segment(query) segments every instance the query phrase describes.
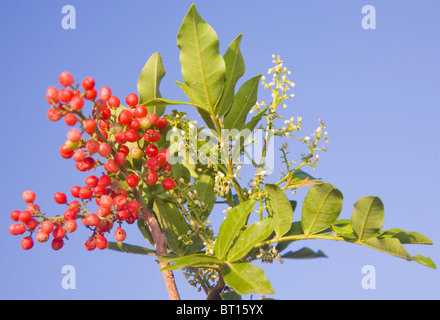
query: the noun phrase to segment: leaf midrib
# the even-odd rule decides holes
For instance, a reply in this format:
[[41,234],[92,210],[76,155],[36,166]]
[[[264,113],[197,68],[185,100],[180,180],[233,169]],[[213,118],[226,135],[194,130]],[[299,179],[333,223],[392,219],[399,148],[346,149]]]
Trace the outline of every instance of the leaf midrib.
[[330,194],[334,189],[332,189],[325,195],[324,199],[321,204],[314,219],[313,218],[312,223],[310,227],[307,232],[304,233],[308,236],[316,223],[318,219],[321,214],[322,209]]
[[206,80],[206,76],[202,59],[202,55],[199,40],[199,34],[197,29],[196,16],[195,12],[192,16],[193,20],[193,26],[196,39],[197,52],[199,57],[199,62],[202,74],[203,83],[205,90],[208,105],[211,115],[215,114],[214,113],[212,105],[212,103],[208,88],[208,85]]

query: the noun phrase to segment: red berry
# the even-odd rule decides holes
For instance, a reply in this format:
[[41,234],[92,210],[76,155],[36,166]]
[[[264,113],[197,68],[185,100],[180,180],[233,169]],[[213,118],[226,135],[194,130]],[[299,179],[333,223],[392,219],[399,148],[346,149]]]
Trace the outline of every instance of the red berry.
[[113,204],[113,199],[108,195],[104,195],[100,197],[100,206],[108,208],[112,208],[111,207]]
[[77,213],[79,212],[75,209],[71,208],[67,209],[66,209],[64,213],[64,220],[67,221],[72,219],[76,219],[77,217]]
[[116,96],[111,96],[109,100],[108,101],[108,106],[111,107],[116,108],[120,106],[120,99]]
[[55,122],[61,119],[62,117],[62,113],[57,109],[52,108],[47,111],[47,117],[50,121],[54,121]]
[[111,146],[107,143],[102,143],[99,145],[98,154],[101,156],[105,158],[111,154]]
[[84,104],[84,98],[80,96],[75,96],[71,98],[70,105],[72,110],[81,110],[83,108]]
[[133,213],[138,211],[140,207],[140,205],[136,200],[132,200],[127,203],[127,208],[129,212]]
[[126,234],[125,230],[119,227],[115,230],[115,237],[118,242],[121,242],[125,240],[126,238]]
[[38,223],[36,219],[32,218],[25,224],[25,225],[27,229],[32,230],[34,230],[38,225]]
[[147,108],[145,106],[141,105],[139,105],[132,111],[134,116],[137,118],[142,118],[147,116],[148,112]]
[[108,87],[102,87],[99,91],[98,95],[100,99],[104,101],[108,101],[111,97],[112,96],[112,92],[110,88]]
[[95,120],[93,119],[87,119],[83,121],[83,126],[85,131],[89,134],[93,134],[95,129],[97,126],[97,124]]
[[127,147],[128,146],[122,145],[121,144],[120,149],[119,151],[127,156],[129,153],[129,148]]
[[85,249],[89,251],[93,251],[96,247],[95,238],[93,237],[91,237],[87,239],[84,244]]
[[76,142],[80,141],[81,137],[81,133],[78,129],[74,128],[71,128],[67,133],[67,138],[69,141]]
[[127,137],[125,133],[126,132],[117,132],[116,134],[115,132],[114,138],[115,136],[115,141],[120,144],[125,144],[127,141]]
[[53,230],[52,234],[54,238],[63,238],[65,236],[66,232],[66,231],[63,227],[59,226],[57,227]]
[[95,243],[97,248],[101,250],[105,249],[107,246],[107,241],[105,237],[103,236],[98,236],[97,238],[96,236]]
[[73,160],[77,162],[80,162],[85,160],[86,156],[85,151],[81,149],[79,149],[75,151],[73,155]]
[[70,233],[74,232],[77,228],[77,222],[75,220],[71,219],[67,221],[66,220],[65,227],[67,232]]
[[64,243],[63,239],[61,238],[57,239],[56,237],[54,240],[53,238],[51,245],[53,250],[59,250],[63,247]]
[[137,94],[132,93],[128,95],[127,96],[125,100],[125,101],[128,106],[132,107],[137,105],[139,100]]
[[66,195],[64,193],[60,192],[56,192],[54,195],[54,199],[56,203],[61,204],[65,204],[67,200]]
[[92,196],[93,195],[91,189],[87,186],[83,187],[79,190],[79,198],[84,199],[90,199]]
[[34,192],[30,190],[27,190],[23,192],[22,196],[23,200],[27,203],[31,203],[35,201],[36,196]]
[[99,179],[99,184],[104,186],[106,187],[110,185],[111,183],[111,178],[107,175],[102,175]]
[[164,130],[168,126],[168,122],[163,118],[159,118],[156,122],[156,126],[160,131]]
[[41,243],[45,242],[49,240],[49,234],[43,231],[38,231],[36,235],[36,241]]
[[95,82],[93,78],[91,77],[86,77],[82,82],[82,88],[86,90],[90,90],[94,88],[95,84]]
[[41,230],[46,233],[49,234],[54,230],[54,226],[53,222],[49,220],[45,220],[41,225]]
[[65,121],[66,125],[70,126],[74,126],[77,122],[77,117],[72,113],[67,113],[66,115],[65,113],[64,119],[64,123]]
[[27,210],[23,210],[25,211],[20,212],[19,216],[19,220],[24,223],[25,223],[29,222],[32,217],[31,213]]
[[58,91],[57,99],[62,102],[67,102],[72,101],[70,100],[74,97],[74,93],[73,90],[63,88]]
[[97,215],[93,213],[90,213],[85,217],[85,221],[86,225],[91,226],[96,226],[100,220],[98,215]]
[[134,188],[138,185],[139,181],[139,177],[135,174],[131,174],[127,177],[126,181],[128,185],[132,188]]
[[92,175],[88,176],[85,180],[85,182],[86,186],[93,187],[97,186],[99,182],[99,179],[95,176]]
[[126,154],[122,153],[123,152],[119,152],[114,155],[114,159],[119,166],[124,164],[126,161]]
[[67,87],[71,85],[74,81],[73,76],[68,72],[65,71],[61,73],[59,77],[59,81],[62,86]]
[[55,100],[57,99],[58,91],[57,87],[51,86],[47,88],[46,96],[48,99]]
[[128,110],[124,110],[119,114],[118,118],[118,122],[125,125],[130,123],[133,117],[133,114]]
[[10,214],[10,218],[14,221],[19,221],[19,217],[20,211],[18,210],[13,210]]
[[144,133],[144,137],[145,141],[150,142],[156,142],[160,141],[161,137],[160,133],[151,129],[149,129]]
[[95,89],[91,89],[87,91],[85,97],[88,100],[95,100],[97,96],[97,91]]
[[154,157],[158,154],[158,150],[157,146],[153,145],[149,145],[147,146],[145,151],[148,157]]
[[32,248],[34,243],[31,237],[29,236],[26,237],[21,240],[21,246],[24,250],[28,250]]
[[170,178],[167,178],[162,181],[162,185],[165,190],[171,190],[175,188],[175,184],[174,180]]
[[152,113],[153,114],[148,114],[147,118],[152,122],[150,123],[154,125],[155,124],[156,124],[157,119],[158,121],[158,116],[156,114]]
[[125,221],[130,215],[129,211],[125,209],[121,209],[116,212],[116,217],[118,220]]
[[26,230],[26,228],[24,224],[20,223],[16,223],[9,226],[9,233],[13,235],[19,235],[23,234]]
[[111,212],[110,207],[105,207],[101,205],[97,208],[97,215],[102,218],[103,218],[107,217],[110,213]]
[[147,173],[146,178],[146,183],[151,186],[156,184],[158,180],[158,175],[155,171],[151,171]]
[[113,198],[113,203],[116,208],[120,209],[124,208],[127,204],[127,200],[125,196],[121,195],[118,195]]

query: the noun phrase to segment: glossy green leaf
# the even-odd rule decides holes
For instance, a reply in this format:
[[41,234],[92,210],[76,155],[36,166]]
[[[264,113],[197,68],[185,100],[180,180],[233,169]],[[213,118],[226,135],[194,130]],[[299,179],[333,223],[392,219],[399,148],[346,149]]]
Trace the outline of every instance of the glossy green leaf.
[[216,107],[216,111],[215,114],[222,118],[228,112],[232,105],[234,98],[235,92],[235,88],[236,84],[240,77],[244,74],[245,70],[245,64],[240,49],[240,45],[242,36],[241,34],[232,41],[227,50],[223,58],[225,62],[225,83],[222,96],[219,102]]
[[266,203],[268,212],[271,217],[279,218],[282,222],[275,229],[276,235],[279,237],[283,236],[291,227],[292,222],[293,218],[293,212],[291,204],[289,200],[285,194],[283,190],[276,185],[272,184],[265,184],[265,188],[267,195]]
[[433,243],[429,238],[419,233],[410,231],[406,231],[399,229],[389,229],[391,230],[386,230],[380,234],[381,239],[382,238],[397,238],[403,244],[423,244],[432,245]]
[[176,82],[181,89],[187,96],[194,105],[202,118],[205,122],[208,127],[209,128],[215,130],[215,125],[210,115],[206,110],[202,108],[203,102],[199,101],[197,96],[195,94],[191,88],[189,88],[187,84],[177,81]]
[[385,253],[411,261],[412,258],[405,248],[402,245],[398,239],[394,238],[381,239],[375,238],[369,238],[361,243],[366,246]]
[[[301,221],[297,221],[292,223],[290,228],[288,232],[285,235],[284,233],[284,237],[289,236],[304,234],[304,233],[302,229]],[[297,241],[298,240],[290,240],[286,241],[283,241],[278,243],[276,247],[276,249],[280,252],[286,249],[292,242]]]
[[384,219],[384,207],[382,201],[377,197],[371,196],[367,196],[361,198],[355,203],[353,212],[351,218],[351,224],[353,228],[354,232],[360,242],[372,237],[376,236],[382,227]]
[[155,200],[153,209],[157,217],[162,230],[165,232],[167,240],[167,245],[173,252],[179,256],[183,256],[187,250],[187,246],[184,245],[182,241],[179,240],[179,237],[184,235],[188,232],[189,228],[187,223],[177,207],[173,204],[168,202],[164,202],[156,198]]
[[108,241],[107,244],[107,249],[127,253],[137,254],[148,255],[155,255],[157,254],[155,250],[151,250],[151,249],[139,246],[118,242],[114,242]]
[[[215,183],[214,177],[209,173],[203,173],[196,178],[193,185],[192,191],[196,190],[196,194],[194,197],[201,203],[206,204],[200,208],[206,208],[203,211],[203,219],[206,219],[209,215],[213,208],[216,200],[216,195],[214,191]],[[190,210],[191,210],[193,204],[188,203]]]
[[180,101],[167,99],[161,98],[154,98],[152,99],[142,103],[141,104],[147,107],[159,106],[176,105],[189,105],[193,106],[195,104],[191,102]]
[[148,242],[154,246],[155,244],[153,238],[149,229],[146,225],[144,220],[142,219],[137,219],[137,225],[143,236]]
[[179,258],[176,262],[169,265],[159,270],[161,271],[170,270],[178,270],[190,267],[210,267],[223,264],[225,262],[211,256],[204,254],[192,254],[194,255],[189,255]]
[[223,90],[225,78],[225,62],[219,52],[219,43],[217,35],[210,25],[204,21],[198,13],[194,4],[193,4],[187,13],[178,32],[177,39],[177,44],[180,50],[180,60],[183,80],[202,104],[201,108],[207,110],[211,115],[215,115],[215,107],[221,97]]
[[430,257],[425,257],[419,254],[411,258],[415,261],[419,263],[424,266],[435,269],[437,269],[435,264]]
[[243,83],[235,96],[232,106],[229,111],[226,115],[224,119],[224,125],[225,129],[236,129],[241,130],[245,124],[247,116],[250,110],[255,104],[257,100],[257,95],[259,83],[261,76],[261,74],[250,79]]
[[309,259],[314,258],[327,257],[320,249],[319,251],[315,252],[309,248],[304,247],[304,248],[294,252],[291,251],[283,255],[282,254],[282,258],[295,259]]
[[232,208],[225,219],[220,226],[219,232],[213,248],[216,256],[220,259],[225,259],[227,254],[229,250],[232,245],[233,241],[248,219],[250,213],[256,204],[256,200],[248,200],[235,207]]
[[303,230],[305,235],[313,234],[326,229],[337,219],[342,209],[343,197],[341,192],[329,183],[320,183],[311,187],[306,196],[302,208],[302,219],[301,221]]
[[[139,101],[141,104],[155,98],[160,98],[162,97],[159,90],[159,86],[161,81],[165,74],[165,71],[160,54],[155,52],[149,59],[143,68],[139,77],[137,87],[139,95]],[[156,113],[159,117],[164,113],[165,109],[165,105],[153,105],[147,107],[149,113]]]
[[254,294],[270,295],[275,293],[269,281],[264,274],[263,270],[257,266],[247,263],[229,263],[225,265],[223,272],[223,278],[226,284],[239,294],[244,295],[253,293]]
[[227,255],[227,261],[232,262],[237,261],[245,257],[254,247],[258,243],[268,238],[273,232],[276,227],[280,225],[281,220],[277,218],[266,218],[263,220],[254,222],[246,229],[240,234],[233,245],[229,251]]

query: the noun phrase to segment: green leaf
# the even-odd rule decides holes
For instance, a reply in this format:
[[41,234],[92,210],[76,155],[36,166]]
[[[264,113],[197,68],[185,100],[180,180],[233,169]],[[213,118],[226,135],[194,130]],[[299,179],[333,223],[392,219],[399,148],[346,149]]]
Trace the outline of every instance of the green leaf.
[[225,62],[225,83],[222,96],[219,102],[216,107],[216,113],[219,117],[223,117],[228,112],[232,105],[234,99],[235,89],[236,84],[240,77],[244,74],[245,70],[245,64],[240,49],[240,45],[242,37],[241,34],[232,41],[227,50],[223,58]]
[[391,229],[389,230],[383,231],[380,235],[381,238],[390,238],[390,237],[399,239],[399,241],[403,244],[423,244],[432,245],[433,243],[429,238],[419,233],[410,231],[406,231],[399,229]]
[[153,238],[149,229],[146,225],[144,220],[142,219],[137,219],[137,225],[140,231],[143,236],[148,242],[154,246],[155,244]]
[[203,102],[199,101],[192,90],[184,83],[177,81],[176,82],[181,89],[187,96],[194,105],[202,118],[205,122],[208,127],[209,128],[215,130],[215,125],[209,113],[201,107],[203,104]]
[[184,245],[182,241],[179,240],[179,237],[185,235],[189,229],[188,225],[186,221],[180,212],[180,210],[173,204],[168,202],[164,202],[156,198],[155,200],[153,209],[156,214],[162,230],[165,232],[167,240],[167,245],[173,252],[179,256],[183,256],[187,250],[187,246]]
[[[201,202],[205,203],[205,209],[203,215],[203,219],[206,219],[209,215],[213,208],[216,200],[216,195],[214,191],[215,184],[215,180],[213,176],[209,173],[204,173],[199,176],[194,182],[192,190],[196,190],[197,192],[196,198]],[[192,206],[189,206],[190,210],[191,210]]]
[[[303,229],[302,231],[302,226],[300,221],[297,221],[292,223],[290,228],[289,231],[283,236],[290,236],[304,234]],[[277,251],[280,252],[287,248],[289,244],[295,241],[299,241],[297,240],[289,240],[287,241],[283,241],[278,243],[276,247]]]
[[223,278],[226,284],[230,287],[234,289],[238,294],[243,295],[254,293],[255,294],[269,295],[275,293],[269,281],[264,274],[264,271],[260,268],[254,265],[247,263],[229,263],[225,265],[223,272]]
[[232,262],[239,260],[245,257],[254,247],[258,243],[268,238],[272,234],[274,229],[281,223],[281,220],[277,218],[266,218],[263,220],[254,222],[246,229],[240,234],[230,250],[227,255],[227,261]]
[[362,241],[372,237],[376,236],[382,227],[384,219],[384,207],[382,201],[378,197],[370,196],[366,196],[358,200],[354,205],[354,209],[351,218],[351,223],[353,230],[359,241]]
[[[155,98],[160,98],[162,97],[159,90],[159,86],[161,81],[165,74],[165,71],[160,54],[156,52],[149,59],[143,68],[139,77],[137,87],[139,95],[139,101],[141,104]],[[147,107],[149,113],[155,113],[160,117],[164,112],[166,108],[162,105],[154,105]]]
[[247,129],[249,130],[249,134],[252,132],[263,117],[264,116],[265,116],[268,109],[269,108],[263,108],[263,109],[259,111],[256,115],[254,115],[250,121],[244,125],[243,129]]
[[308,179],[308,181],[320,181],[320,179],[314,177],[304,171],[300,169],[298,169],[292,174],[290,176],[291,179],[289,184],[292,185],[300,184],[302,182],[306,179]]
[[283,255],[282,258],[295,259],[306,259],[323,257],[327,257],[320,249],[318,252],[314,252],[314,251],[308,248],[304,247],[304,248],[294,252],[291,251]]
[[302,208],[302,227],[305,235],[313,234],[326,229],[337,219],[342,209],[343,196],[341,192],[329,183],[321,183],[311,187],[306,196]]
[[267,198],[266,200],[269,216],[279,218],[282,223],[275,228],[276,235],[279,237],[283,236],[291,227],[292,222],[293,218],[293,212],[291,204],[289,200],[285,194],[283,190],[276,185],[272,184],[265,184],[265,188],[267,193]]
[[394,238],[381,239],[375,238],[369,238],[361,243],[366,246],[385,253],[411,261],[413,259],[410,255],[402,245],[398,239]]
[[189,267],[212,267],[212,266],[224,264],[224,262],[212,256],[204,254],[194,254],[179,258],[176,262],[165,267],[160,269],[160,271],[171,270],[178,270],[183,269]]
[[139,103],[147,107],[154,107],[172,105],[189,105],[193,106],[195,104],[191,102],[179,101],[166,99],[162,98],[154,98],[141,103]]
[[193,4],[186,15],[179,30],[177,37],[177,44],[180,50],[180,59],[182,71],[182,76],[185,82],[197,98],[202,103],[201,108],[207,110],[211,115],[215,115],[215,107],[221,96],[223,89],[225,78],[225,62],[219,52],[219,43],[217,35],[210,25],[204,21],[198,13],[194,4]]
[[216,256],[221,260],[225,259],[228,252],[231,246],[233,241],[246,222],[250,213],[256,204],[256,200],[248,200],[235,207],[232,208],[225,219],[220,226],[219,232],[213,248]]
[[108,241],[107,244],[107,249],[127,253],[137,254],[148,255],[155,255],[157,254],[155,250],[151,250],[151,249],[139,246],[118,242],[114,242]]
[[225,129],[236,129],[241,130],[245,124],[247,116],[250,110],[255,104],[257,100],[257,94],[259,82],[261,74],[250,79],[243,83],[235,96],[232,106],[229,111],[226,115],[224,119],[224,125]]
[[412,257],[414,261],[415,261],[421,264],[421,265],[435,269],[437,269],[435,264],[432,260],[431,258],[427,257],[426,258],[420,254],[413,257]]

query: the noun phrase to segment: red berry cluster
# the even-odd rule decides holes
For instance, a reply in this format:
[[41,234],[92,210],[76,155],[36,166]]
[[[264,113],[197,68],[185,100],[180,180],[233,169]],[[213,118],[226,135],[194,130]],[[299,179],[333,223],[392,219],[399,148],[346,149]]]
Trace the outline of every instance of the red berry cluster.
[[[51,105],[46,116],[52,121],[57,121],[63,118],[66,125],[73,127],[67,133],[67,139],[60,149],[61,157],[74,160],[76,168],[83,173],[102,166],[105,172],[99,177],[90,174],[85,180],[85,186],[73,186],[70,191],[72,196],[78,199],[68,203],[66,195],[61,192],[54,193],[54,201],[59,204],[66,204],[67,208],[62,216],[50,218],[41,213],[38,205],[34,203],[35,193],[31,191],[24,191],[23,198],[28,205],[25,211],[13,210],[10,217],[16,222],[9,227],[9,232],[14,235],[21,235],[27,231],[31,234],[23,238],[21,243],[23,248],[27,250],[33,247],[32,235],[36,231],[35,239],[39,242],[47,242],[52,234],[52,249],[57,250],[63,247],[66,234],[74,232],[77,228],[77,219],[82,219],[82,224],[93,231],[92,236],[88,238],[84,245],[87,250],[104,249],[107,245],[106,235],[113,227],[114,221],[120,225],[114,232],[117,241],[124,241],[127,233],[120,227],[123,222],[131,224],[136,221],[141,206],[134,198],[134,191],[144,183],[151,186],[159,182],[165,190],[172,190],[176,185],[176,180],[171,175],[172,165],[168,162],[169,154],[167,149],[159,150],[158,143],[162,137],[161,133],[169,126],[167,120],[153,113],[149,114],[147,108],[139,103],[138,95],[130,93],[125,100],[127,107],[121,106],[120,99],[107,87],[100,88],[99,93],[95,88],[95,80],[91,77],[85,78],[81,84],[82,91],[77,83],[75,86],[73,76],[67,72],[62,72],[59,77],[59,81],[63,88],[58,89],[54,86],[47,88],[46,99]],[[83,112],[87,100],[92,102],[92,111],[90,116],[86,117]],[[85,204],[94,200],[98,206],[95,214],[90,212]],[[143,170],[135,170],[132,164],[134,160],[142,160]],[[129,190],[124,189],[120,182],[122,176]],[[78,124],[80,128],[74,128]]]

